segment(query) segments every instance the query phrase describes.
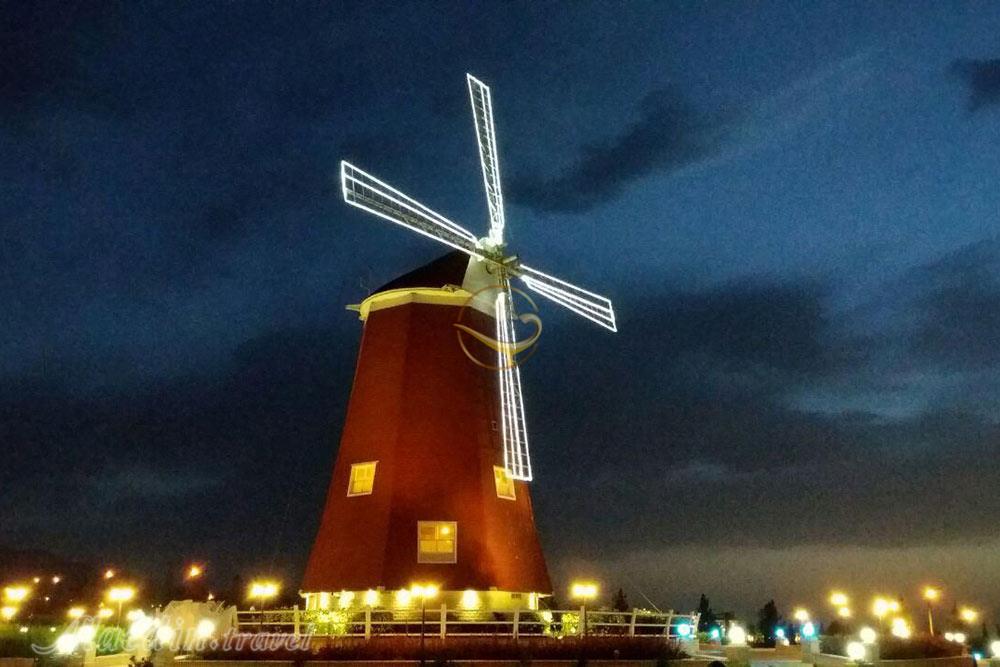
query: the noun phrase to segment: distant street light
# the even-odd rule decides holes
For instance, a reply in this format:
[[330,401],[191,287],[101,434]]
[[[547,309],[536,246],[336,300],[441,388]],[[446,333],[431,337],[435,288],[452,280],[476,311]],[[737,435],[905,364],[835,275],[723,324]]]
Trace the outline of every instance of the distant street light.
[[24,602],[28,597],[30,593],[30,589],[25,586],[11,586],[4,588],[4,602],[11,604],[18,604]]
[[13,606],[5,606],[0,609],[0,618],[6,621],[10,621],[14,619],[18,612],[18,608]]
[[81,607],[71,607],[67,612],[67,616],[71,619],[78,619],[82,617],[85,613],[85,609]]
[[930,636],[934,635],[933,615],[932,608],[933,604],[939,599],[941,595],[940,590],[934,587],[928,586],[923,589],[923,597],[926,602],[928,621],[928,629]]
[[875,630],[870,627],[865,626],[860,630],[859,635],[861,639],[864,644],[874,644],[877,640],[877,634]]
[[810,620],[810,616],[807,610],[803,608],[797,608],[793,613],[794,618],[801,623],[803,623]]
[[189,566],[186,576],[187,580],[195,579],[201,577],[204,572],[203,567],[197,564],[193,564]]
[[115,577],[116,575],[116,571],[112,569],[108,569],[104,572],[103,576],[105,580],[109,580]]
[[829,600],[831,605],[835,607],[843,607],[849,605],[849,600],[847,595],[841,592],[835,591],[831,593]]
[[124,586],[110,588],[107,595],[109,601],[117,604],[118,612],[117,614],[116,625],[121,625],[122,608],[124,604],[134,598],[136,592],[134,587]]
[[967,623],[971,623],[976,621],[978,617],[978,612],[968,607],[963,607],[960,611],[960,616],[961,620]]
[[844,618],[851,618],[853,614],[852,610],[845,606],[838,608],[837,613],[839,617]]

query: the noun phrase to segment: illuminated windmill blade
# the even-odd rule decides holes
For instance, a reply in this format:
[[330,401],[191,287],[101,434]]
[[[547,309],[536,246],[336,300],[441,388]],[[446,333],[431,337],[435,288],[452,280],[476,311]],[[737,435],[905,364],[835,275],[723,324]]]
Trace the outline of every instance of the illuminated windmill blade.
[[519,370],[514,355],[516,337],[512,323],[513,305],[508,281],[504,278],[503,283],[506,289],[498,294],[495,307],[498,348],[497,360],[500,401],[501,423],[505,468],[513,479],[531,481],[532,474]]
[[498,159],[490,89],[484,84],[470,74],[466,74],[475,123],[477,140],[491,224],[489,236],[490,240],[497,244],[502,244],[505,218],[499,172]]
[[611,301],[607,298],[586,290],[524,265],[520,265],[515,269],[519,276],[530,289],[584,317],[614,332],[617,331],[615,315]]
[[472,233],[367,173],[342,160],[341,165],[341,176],[343,196],[347,203],[474,256],[479,257],[479,253],[475,250],[476,238]]

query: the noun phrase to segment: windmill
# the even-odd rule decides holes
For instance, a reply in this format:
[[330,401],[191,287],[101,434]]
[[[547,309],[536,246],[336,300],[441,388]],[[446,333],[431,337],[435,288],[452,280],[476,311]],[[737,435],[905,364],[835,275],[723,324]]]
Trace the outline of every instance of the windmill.
[[[390,608],[395,613],[412,613],[412,586],[429,582],[440,588],[439,601],[453,607],[484,610],[534,609],[553,590],[538,537],[527,483],[532,477],[520,373],[514,358],[518,347],[513,318],[526,322],[531,314],[515,315],[511,280],[520,280],[529,289],[610,330],[617,330],[610,300],[526,265],[505,248],[505,221],[490,90],[471,75],[468,80],[490,221],[486,235],[481,238],[350,163],[341,162],[342,189],[345,202],[448,246],[449,253],[370,292],[355,309],[364,325],[354,378],[326,503],[301,586],[308,610]],[[466,330],[496,350],[495,371],[473,363],[455,341],[456,327],[466,312]]]
[[533,480],[519,368],[514,357],[517,340],[512,320],[515,315],[510,283],[511,278],[519,278],[528,289],[613,332],[617,331],[614,309],[609,299],[526,265],[515,255],[509,255],[504,236],[506,223],[490,88],[470,74],[466,74],[490,221],[487,235],[481,238],[364,171],[345,161],[341,163],[341,180],[343,196],[347,203],[468,254],[480,267],[499,287],[494,298],[493,313],[495,318],[498,359],[497,367],[502,430],[504,465],[513,479],[528,481]]

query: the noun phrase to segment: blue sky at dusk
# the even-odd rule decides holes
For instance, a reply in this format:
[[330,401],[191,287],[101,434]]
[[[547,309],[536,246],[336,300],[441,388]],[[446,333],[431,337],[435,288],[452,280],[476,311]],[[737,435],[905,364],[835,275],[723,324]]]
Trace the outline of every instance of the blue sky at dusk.
[[621,329],[614,335],[544,303],[545,335],[523,374],[537,479],[532,488],[538,525],[557,584],[582,571],[675,608],[691,607],[703,590],[728,609],[813,599],[835,584],[914,590],[928,578],[942,579],[958,594],[1000,607],[1000,208],[1000,6],[995,3],[236,3],[4,3],[0,43],[0,396],[0,547],[28,546],[152,571],[193,554],[233,573],[272,568],[296,580],[317,524],[346,406],[361,325],[343,306],[363,300],[369,290],[441,254],[440,246],[345,206],[338,191],[339,160],[346,158],[477,233],[485,233],[487,214],[464,76],[469,71],[492,87],[511,245],[527,263],[612,297]]

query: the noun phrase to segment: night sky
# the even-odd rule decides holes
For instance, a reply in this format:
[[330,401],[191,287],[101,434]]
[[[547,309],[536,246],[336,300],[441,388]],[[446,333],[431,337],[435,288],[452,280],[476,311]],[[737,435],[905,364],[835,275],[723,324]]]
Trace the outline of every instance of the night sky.
[[205,560],[216,573],[277,571],[294,588],[318,521],[344,414],[362,326],[345,308],[384,282],[440,255],[443,247],[344,205],[337,181],[340,158],[348,159],[481,235],[488,226],[465,77],[469,71],[492,86],[511,245],[528,263],[612,297],[621,333],[612,334],[545,302],[541,347],[522,372],[537,475],[532,487],[538,525],[557,587],[583,573],[664,606],[690,609],[705,590],[719,608],[752,609],[775,596],[781,605],[818,600],[831,586],[910,594],[932,578],[966,601],[1000,607],[1000,4],[925,2],[911,3],[342,4],[338,3],[3,3],[0,54],[0,545],[118,564],[155,577],[189,557]]

